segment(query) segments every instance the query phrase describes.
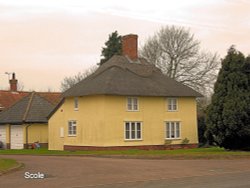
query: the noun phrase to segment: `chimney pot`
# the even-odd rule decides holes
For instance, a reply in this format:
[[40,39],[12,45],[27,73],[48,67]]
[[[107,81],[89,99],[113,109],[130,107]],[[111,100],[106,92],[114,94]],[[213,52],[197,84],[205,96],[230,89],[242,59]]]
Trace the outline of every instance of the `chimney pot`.
[[132,60],[133,60],[133,61],[138,59],[138,43],[137,45],[138,36],[134,34],[128,34],[130,35],[126,35],[122,37],[122,55],[126,56]]
[[15,79],[15,73],[12,74],[12,78],[13,79],[9,80],[10,86],[10,91],[16,92],[17,90],[17,85],[18,81],[19,80]]

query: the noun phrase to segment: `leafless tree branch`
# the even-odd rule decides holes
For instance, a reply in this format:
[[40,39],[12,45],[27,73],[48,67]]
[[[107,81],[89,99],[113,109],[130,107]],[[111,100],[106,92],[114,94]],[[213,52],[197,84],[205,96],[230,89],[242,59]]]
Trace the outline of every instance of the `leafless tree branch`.
[[65,91],[73,86],[85,78],[93,73],[94,73],[97,68],[97,66],[93,66],[89,68],[82,72],[79,72],[75,75],[71,77],[65,77],[61,83],[61,90],[62,92]]
[[203,51],[200,50],[200,42],[194,39],[194,35],[189,32],[191,31],[183,27],[171,26],[167,26],[160,29],[160,30],[147,40],[145,44],[141,47],[140,51],[140,55],[145,58],[151,63],[154,64],[161,69],[164,74],[204,94],[204,92],[212,91],[213,85],[214,84],[219,66],[218,55]]

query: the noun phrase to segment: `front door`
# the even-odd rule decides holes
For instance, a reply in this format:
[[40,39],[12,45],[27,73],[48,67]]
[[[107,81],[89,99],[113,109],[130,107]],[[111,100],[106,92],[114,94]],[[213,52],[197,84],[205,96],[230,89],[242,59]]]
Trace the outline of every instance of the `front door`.
[[11,125],[11,133],[10,148],[13,149],[22,149],[24,148],[23,139],[23,126],[21,125]]

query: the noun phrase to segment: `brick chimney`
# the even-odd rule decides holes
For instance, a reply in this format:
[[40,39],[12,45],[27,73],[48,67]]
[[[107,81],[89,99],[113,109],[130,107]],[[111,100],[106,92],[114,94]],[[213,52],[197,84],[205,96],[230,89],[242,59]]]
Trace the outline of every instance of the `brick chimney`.
[[12,78],[13,79],[9,80],[10,86],[10,91],[16,92],[17,90],[17,85],[18,81],[19,80],[15,79],[15,73],[12,74]]
[[122,54],[123,56],[127,56],[129,58],[133,61],[138,59],[138,46],[137,42],[138,36],[134,34],[129,34],[122,37]]

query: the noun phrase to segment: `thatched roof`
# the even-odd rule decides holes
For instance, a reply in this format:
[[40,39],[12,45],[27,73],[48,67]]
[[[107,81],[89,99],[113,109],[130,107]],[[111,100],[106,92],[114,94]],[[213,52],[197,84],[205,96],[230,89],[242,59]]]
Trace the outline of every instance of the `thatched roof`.
[[182,96],[201,97],[202,95],[190,88],[166,76],[157,68],[153,65],[149,64],[146,60],[140,58],[136,61],[132,62],[128,57],[115,55],[109,60],[98,68],[94,73],[63,93],[63,97],[71,97],[91,95],[102,95],[100,94],[109,95],[138,96],[173,96],[178,97]]

